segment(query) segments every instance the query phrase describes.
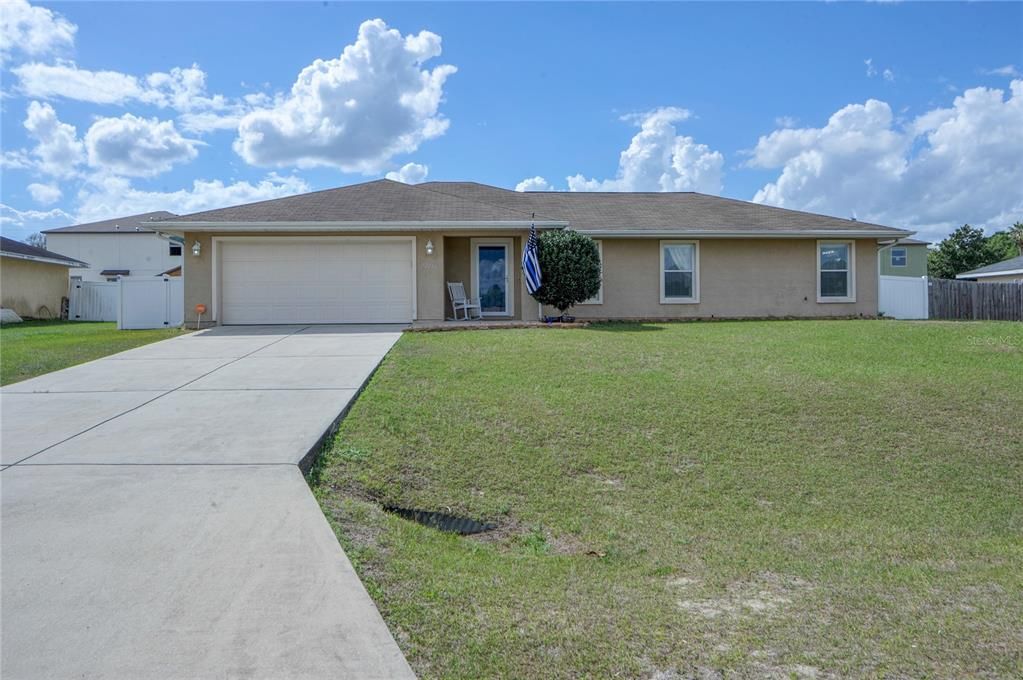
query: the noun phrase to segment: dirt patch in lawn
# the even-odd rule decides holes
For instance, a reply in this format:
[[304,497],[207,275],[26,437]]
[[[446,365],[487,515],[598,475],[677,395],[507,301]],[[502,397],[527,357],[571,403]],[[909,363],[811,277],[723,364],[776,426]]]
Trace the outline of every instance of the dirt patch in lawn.
[[723,593],[709,596],[698,580],[687,577],[675,577],[668,581],[668,588],[678,597],[677,606],[684,611],[707,618],[752,616],[769,616],[780,613],[791,605],[794,600],[811,588],[809,583],[799,578],[764,572],[745,580],[734,581],[727,585]]

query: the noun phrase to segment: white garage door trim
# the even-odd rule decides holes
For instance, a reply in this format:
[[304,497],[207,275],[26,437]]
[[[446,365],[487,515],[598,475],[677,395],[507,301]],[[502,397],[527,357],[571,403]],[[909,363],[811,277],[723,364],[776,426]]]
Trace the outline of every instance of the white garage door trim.
[[417,268],[416,247],[417,241],[416,236],[248,236],[229,237],[212,237],[212,304],[211,317],[214,322],[220,323],[221,297],[221,278],[222,270],[221,261],[222,245],[241,242],[266,243],[342,241],[355,242],[404,242],[408,244],[411,264],[411,315],[413,320],[418,319],[417,302]]

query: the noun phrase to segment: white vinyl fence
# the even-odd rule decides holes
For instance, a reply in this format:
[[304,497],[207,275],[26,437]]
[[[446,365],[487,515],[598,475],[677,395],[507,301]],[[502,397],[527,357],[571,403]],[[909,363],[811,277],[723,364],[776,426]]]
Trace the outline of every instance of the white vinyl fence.
[[119,329],[148,329],[180,326],[184,320],[183,278],[177,277],[161,276],[157,277],[122,277],[118,283],[120,291],[119,313],[117,320]]
[[879,278],[879,312],[886,316],[898,319],[928,319],[928,277],[879,276]]
[[68,316],[70,320],[89,321],[116,321],[118,313],[120,284],[116,282],[103,282],[83,281],[77,277],[72,279],[70,288]]

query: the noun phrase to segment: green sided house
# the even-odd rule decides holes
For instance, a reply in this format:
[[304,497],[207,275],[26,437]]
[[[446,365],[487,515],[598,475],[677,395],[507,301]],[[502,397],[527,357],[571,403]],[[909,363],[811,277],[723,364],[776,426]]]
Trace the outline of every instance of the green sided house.
[[880,250],[880,275],[885,276],[891,276],[922,277],[927,275],[928,242],[910,238],[904,238],[887,248]]
[[203,323],[232,324],[435,322],[453,317],[446,282],[462,282],[469,296],[481,299],[484,318],[531,321],[546,313],[526,292],[520,265],[522,250],[534,221],[538,230],[575,229],[596,239],[602,256],[603,286],[597,297],[573,308],[572,314],[583,319],[646,319],[875,316],[878,312],[878,250],[913,234],[905,230],[694,193],[608,193],[518,192],[470,182],[432,182],[416,185],[380,180],[346,187],[169,218],[145,226],[184,239],[185,321],[196,323],[196,305],[206,306]]

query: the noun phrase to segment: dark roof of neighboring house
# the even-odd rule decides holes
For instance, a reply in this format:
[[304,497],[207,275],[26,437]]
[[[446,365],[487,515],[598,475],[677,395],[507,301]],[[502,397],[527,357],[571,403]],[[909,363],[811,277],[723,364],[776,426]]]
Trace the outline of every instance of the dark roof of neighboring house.
[[1023,255],[1007,259],[1000,262],[985,266],[957,275],[957,278],[966,278],[981,275],[995,275],[1013,273],[1023,270]]
[[33,246],[5,237],[0,237],[0,255],[33,261],[43,262],[71,267],[89,267],[86,263],[40,248]]
[[577,230],[596,234],[622,232],[654,235],[662,232],[799,234],[804,233],[902,235],[910,232],[884,226],[691,192],[518,192],[472,182],[429,182],[413,186],[385,179],[366,183],[170,218],[168,224],[187,228],[189,224],[304,222],[528,222],[533,214],[538,223],[565,225]]
[[106,220],[45,230],[41,233],[49,234],[54,233],[136,233],[148,233],[152,231],[141,225],[150,222],[175,217],[175,214],[165,211],[156,211]]
[[911,238],[903,238],[898,241],[896,245],[930,245],[930,242]]

